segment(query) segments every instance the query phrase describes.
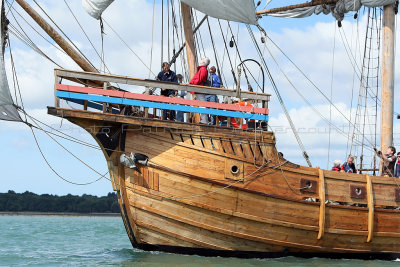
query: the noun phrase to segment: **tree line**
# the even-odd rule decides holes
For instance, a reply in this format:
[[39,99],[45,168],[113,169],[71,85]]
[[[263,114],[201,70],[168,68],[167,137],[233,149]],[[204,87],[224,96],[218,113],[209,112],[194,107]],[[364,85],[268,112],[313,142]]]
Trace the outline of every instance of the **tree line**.
[[38,195],[34,193],[27,191],[23,193],[16,193],[10,189],[7,193],[0,193],[0,212],[4,211],[11,212],[21,212],[25,211],[34,212],[62,212],[85,213],[119,213],[120,210],[116,193],[110,193],[106,196],[99,197],[90,195],[83,194],[82,196],[73,195],[69,194],[64,196],[51,195],[47,194]]

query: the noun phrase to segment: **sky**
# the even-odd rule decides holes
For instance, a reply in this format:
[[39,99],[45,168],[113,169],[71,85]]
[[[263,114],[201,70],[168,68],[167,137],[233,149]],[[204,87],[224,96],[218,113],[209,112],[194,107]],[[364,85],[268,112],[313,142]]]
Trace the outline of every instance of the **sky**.
[[[367,16],[361,11],[357,20],[351,14],[347,15],[340,30],[331,15],[321,15],[303,19],[289,19],[265,17],[260,20],[260,24],[266,31],[271,40],[267,39],[265,45],[261,41],[261,35],[257,28],[252,27],[258,43],[263,51],[266,62],[313,165],[328,169],[336,158],[343,162],[350,151],[351,143],[347,139],[352,137],[353,130],[348,128],[350,120],[353,125],[356,116],[360,85],[360,80]],[[104,195],[112,191],[111,183],[106,178],[82,187],[72,183],[89,183],[98,179],[99,173],[107,173],[106,162],[101,151],[64,140],[56,139],[96,171],[94,172],[75,158],[42,132],[35,131],[39,146],[48,162],[58,175],[49,168],[41,154],[29,127],[21,123],[0,121],[1,146],[0,161],[2,166],[0,192],[11,190],[18,192],[30,191],[40,194],[83,194]],[[141,78],[153,78],[160,70],[160,64],[171,56],[173,46],[178,47],[179,40],[170,37],[168,54],[167,14],[164,9],[164,32],[163,59],[161,59],[161,10],[160,1],[156,1],[153,20],[153,1],[145,0],[115,1],[104,13],[104,56],[107,67],[111,73]],[[11,33],[11,50],[25,110],[33,117],[64,133],[94,145],[94,141],[87,132],[63,119],[47,115],[47,106],[54,106],[54,70],[57,66],[39,54]],[[93,64],[98,69],[102,68],[101,60],[97,54],[101,54],[102,48],[99,21],[92,18],[84,11],[79,0],[61,1],[42,0],[37,2]],[[278,150],[282,152],[288,160],[302,165],[306,165],[270,81],[266,79],[264,91],[271,94],[269,124],[276,135]],[[65,69],[79,70],[78,66],[49,39],[15,2],[8,16],[13,26],[21,26],[38,48]],[[224,83],[229,88],[233,88],[233,79],[218,22],[214,19],[209,20],[216,46]],[[260,61],[245,25],[232,23],[232,28],[242,59],[252,58]],[[207,27],[205,23],[199,30],[203,39],[199,40],[200,52],[199,57],[208,56],[214,66],[215,59]],[[14,96],[14,91],[10,49],[6,50],[5,57],[9,83]],[[395,119],[394,144],[400,145],[400,121]],[[240,62],[234,48],[228,48],[235,69]],[[261,81],[257,64],[247,64],[257,80]],[[395,111],[399,111],[399,93],[395,89]],[[396,62],[395,88],[399,81],[399,66]],[[366,133],[374,132],[373,120],[367,127]],[[43,13],[33,1],[27,2],[45,17]],[[179,59],[175,72],[184,73]],[[369,151],[374,140],[370,135],[367,142]],[[227,23],[222,21],[223,34],[227,33]],[[372,58],[378,59],[379,54],[372,49]],[[68,6],[79,20],[80,26],[70,12]],[[196,21],[200,20],[203,15],[196,12]],[[94,48],[80,28],[83,27]],[[128,88],[139,93],[144,89]],[[352,147],[352,154],[361,147]],[[327,120],[331,121],[335,126],[330,128]],[[372,107],[368,112],[372,114],[376,108]],[[65,102],[62,107],[71,108]],[[264,8],[266,0],[259,5]],[[39,35],[35,31],[45,36],[46,40]],[[272,0],[271,7],[277,4]],[[280,50],[288,56],[289,61]],[[246,87],[244,81],[241,86]],[[370,64],[379,64],[374,61]]]

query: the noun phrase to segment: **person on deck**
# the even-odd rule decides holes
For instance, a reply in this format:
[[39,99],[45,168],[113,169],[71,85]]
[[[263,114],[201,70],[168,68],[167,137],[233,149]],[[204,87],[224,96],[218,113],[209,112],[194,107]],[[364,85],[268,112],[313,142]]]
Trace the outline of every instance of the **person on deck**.
[[377,151],[377,150],[374,146],[374,150],[377,156],[383,159],[383,163],[381,176],[385,176],[386,175],[390,177],[394,177],[394,169],[396,161],[396,157],[397,158],[395,154],[396,153],[396,149],[392,146],[389,146],[387,149],[386,154],[382,154],[382,152],[381,151]]
[[[170,66],[168,62],[163,62],[162,65],[162,69],[163,69],[159,74],[158,73],[157,80],[165,82],[169,82],[176,83],[178,82],[176,74],[171,70],[170,71]],[[169,97],[171,97],[175,96],[177,92],[176,90],[161,88],[161,95]],[[175,121],[175,111],[173,110],[169,110],[170,115],[169,119],[173,121],[174,119]],[[167,116],[168,110],[163,110],[162,114],[162,118],[163,120],[167,120]]]
[[395,166],[395,177],[400,178],[400,152],[398,152],[397,155],[397,162]]
[[[208,71],[207,67],[210,63],[210,59],[208,58],[202,58],[200,66],[197,67],[197,72],[192,78],[189,83],[189,84],[196,85],[204,86],[207,80],[208,76]],[[200,114],[200,119],[201,117],[200,123],[204,124],[208,124],[208,118],[207,114]],[[196,100],[205,101],[205,94],[197,93],[196,96]]]
[[[209,71],[211,78],[211,87],[221,87],[221,81],[219,77],[216,73],[216,69],[215,66],[211,66],[213,67],[210,67]],[[216,95],[212,94],[206,94],[205,96],[205,100],[209,102],[218,102],[218,99]],[[208,123],[211,125],[216,125],[216,115],[211,115],[211,122]]]
[[354,158],[350,156],[349,155],[347,162],[346,162],[341,166],[341,170],[347,173],[357,173],[357,172],[354,162]]
[[334,166],[332,167],[332,171],[335,171],[340,172],[340,167],[341,163],[340,160],[336,160],[333,162]]
[[[176,114],[176,120],[180,122],[184,122],[184,112],[182,111],[177,111]],[[183,90],[182,90],[178,92],[177,97],[180,98],[184,98],[185,95],[186,97],[187,92]],[[176,75],[179,83],[182,83],[183,81],[183,76],[180,74],[178,74]]]

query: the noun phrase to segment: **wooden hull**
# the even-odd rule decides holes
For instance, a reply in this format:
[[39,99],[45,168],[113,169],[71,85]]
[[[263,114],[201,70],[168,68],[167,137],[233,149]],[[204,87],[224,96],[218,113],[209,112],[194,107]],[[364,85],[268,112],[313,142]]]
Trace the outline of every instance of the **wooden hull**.
[[[132,244],[141,248],[170,250],[177,252],[224,255],[230,256],[253,255],[258,256],[273,253],[308,253],[333,256],[338,255],[386,255],[400,252],[400,211],[395,209],[400,199],[400,191],[393,178],[340,173],[295,165],[278,156],[273,132],[236,131],[226,128],[195,125],[73,110],[49,108],[49,114],[61,116],[88,130],[101,146],[108,163],[113,187],[118,193],[123,219]],[[140,167],[138,172],[124,166],[118,161],[121,153],[142,153],[149,157],[149,165]],[[108,140],[100,133],[106,128],[110,130],[108,136],[114,136],[114,140]]]

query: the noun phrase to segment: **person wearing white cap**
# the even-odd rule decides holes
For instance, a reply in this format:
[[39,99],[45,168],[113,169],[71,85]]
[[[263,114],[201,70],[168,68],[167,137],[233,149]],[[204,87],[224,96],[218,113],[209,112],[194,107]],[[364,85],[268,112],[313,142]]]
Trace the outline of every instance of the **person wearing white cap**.
[[[197,68],[197,72],[193,77],[189,83],[190,84],[195,85],[208,86],[212,86],[207,84],[209,73],[208,75],[208,71],[207,67],[210,63],[210,59],[206,57],[201,60],[201,64]],[[200,117],[201,118],[200,123],[204,124],[208,124],[208,115],[206,114],[201,114]],[[205,94],[201,94],[197,93],[196,96],[196,100],[205,101]],[[192,94],[194,94],[193,91]]]

